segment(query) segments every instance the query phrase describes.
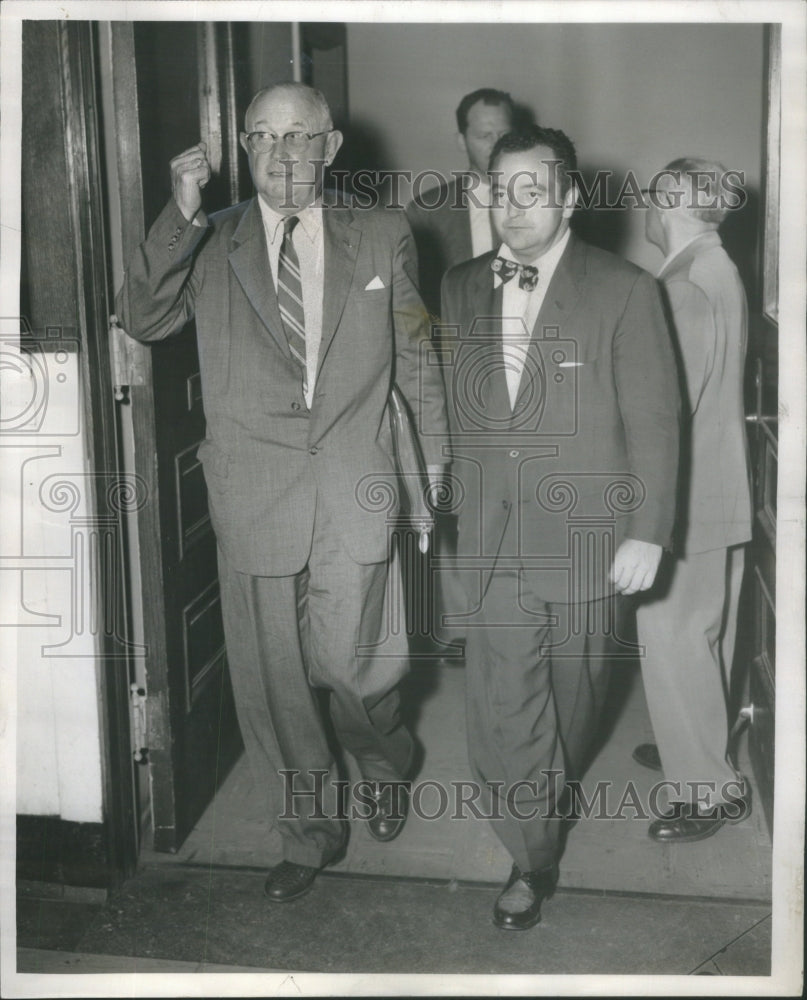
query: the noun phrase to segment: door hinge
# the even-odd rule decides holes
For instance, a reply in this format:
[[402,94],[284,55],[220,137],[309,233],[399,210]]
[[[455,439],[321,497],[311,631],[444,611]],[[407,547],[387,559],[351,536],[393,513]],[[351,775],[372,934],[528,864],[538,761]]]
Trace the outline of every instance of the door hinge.
[[147,719],[147,695],[145,689],[137,683],[131,683],[130,688],[131,722],[132,726],[133,759],[137,763],[142,765],[148,763],[148,749],[146,745]]
[[116,401],[121,402],[126,398],[126,390],[129,386],[146,384],[145,350],[141,344],[129,337],[119,324],[117,316],[113,314],[109,318],[109,338],[113,387],[113,391]]

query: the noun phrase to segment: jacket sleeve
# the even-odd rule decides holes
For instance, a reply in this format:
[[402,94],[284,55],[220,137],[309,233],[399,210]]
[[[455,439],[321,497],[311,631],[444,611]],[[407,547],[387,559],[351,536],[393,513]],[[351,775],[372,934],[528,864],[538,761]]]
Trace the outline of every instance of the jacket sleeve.
[[417,257],[410,227],[404,212],[399,212],[399,221],[395,238],[392,305],[396,350],[396,368],[395,379],[414,413],[422,450],[427,464],[444,464],[448,462],[446,451],[448,429],[443,381],[438,359],[430,338],[430,319],[417,289]]
[[705,293],[693,283],[686,281],[672,281],[666,287],[674,328],[674,333],[680,354],[681,364],[686,383],[687,398],[685,404],[689,413],[694,414],[697,410],[715,361],[717,331],[711,305]]
[[185,219],[172,198],[151,228],[146,239],[135,252],[126,272],[122,287],[116,299],[116,312],[125,331],[136,340],[147,341],[163,339],[181,330],[194,314],[195,300],[202,278],[197,252],[212,226],[194,226]]
[[644,490],[643,502],[628,517],[626,537],[670,547],[675,518],[679,445],[680,401],[675,358],[657,284],[649,274],[641,273],[634,283],[618,325],[613,344],[614,374],[631,471],[639,480]]

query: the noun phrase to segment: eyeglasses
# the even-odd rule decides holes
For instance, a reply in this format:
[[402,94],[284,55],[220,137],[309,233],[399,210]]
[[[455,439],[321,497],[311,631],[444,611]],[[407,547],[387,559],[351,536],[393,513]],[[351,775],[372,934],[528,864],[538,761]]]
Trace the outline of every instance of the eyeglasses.
[[280,136],[270,131],[256,131],[244,134],[253,151],[258,153],[269,152],[277,142],[282,142],[288,151],[297,153],[305,151],[309,143],[316,137],[330,133],[334,129],[328,129],[323,131],[312,133],[300,131],[290,131]]

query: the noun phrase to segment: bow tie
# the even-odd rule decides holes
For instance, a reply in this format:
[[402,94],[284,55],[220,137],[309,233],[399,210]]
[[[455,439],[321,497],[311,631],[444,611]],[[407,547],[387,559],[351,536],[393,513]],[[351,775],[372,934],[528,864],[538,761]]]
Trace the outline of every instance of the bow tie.
[[516,273],[520,272],[519,287],[530,292],[536,288],[539,275],[538,268],[532,265],[523,265],[511,260],[498,256],[491,261],[491,270],[498,275],[503,283],[508,282]]

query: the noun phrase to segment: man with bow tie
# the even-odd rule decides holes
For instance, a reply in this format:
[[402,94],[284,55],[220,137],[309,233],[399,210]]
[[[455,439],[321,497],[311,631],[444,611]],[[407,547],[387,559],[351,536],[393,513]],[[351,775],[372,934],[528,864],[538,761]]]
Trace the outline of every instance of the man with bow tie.
[[502,244],[490,253],[454,267],[443,280],[442,304],[454,476],[463,484],[459,515],[458,571],[467,594],[466,697],[470,762],[485,796],[494,828],[514,860],[511,876],[494,906],[494,924],[505,929],[528,929],[540,920],[542,900],[552,893],[558,876],[560,800],[567,779],[579,777],[607,686],[609,654],[625,643],[618,628],[623,597],[651,587],[664,546],[670,545],[675,507],[679,406],[675,361],[656,283],[648,273],[577,238],[569,228],[575,205],[576,154],[572,142],[559,130],[533,127],[501,137],[490,158],[494,223]]
[[416,259],[411,231],[403,211],[358,210],[322,196],[323,172],[343,143],[321,93],[300,83],[284,83],[260,91],[248,106],[241,138],[258,196],[208,217],[202,207],[202,191],[211,173],[203,143],[179,154],[171,163],[173,196],[131,261],[117,306],[127,332],[145,342],[169,337],[195,317],[207,434],[200,448],[218,549],[222,607],[229,668],[247,757],[269,821],[281,835],[283,859],[266,878],[266,895],[274,902],[289,902],[309,890],[319,869],[340,855],[346,832],[336,790],[337,770],[320,715],[326,701],[336,736],[355,758],[376,804],[368,810],[369,833],[384,842],[398,835],[406,816],[404,787],[414,756],[413,738],[401,720],[396,685],[408,667],[405,636],[387,634],[390,517],[395,491],[393,444],[387,405],[394,381],[417,416],[423,452],[434,477],[444,459],[445,403],[439,369],[424,363],[430,330],[416,286]]

